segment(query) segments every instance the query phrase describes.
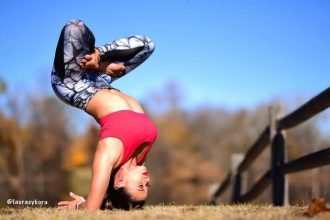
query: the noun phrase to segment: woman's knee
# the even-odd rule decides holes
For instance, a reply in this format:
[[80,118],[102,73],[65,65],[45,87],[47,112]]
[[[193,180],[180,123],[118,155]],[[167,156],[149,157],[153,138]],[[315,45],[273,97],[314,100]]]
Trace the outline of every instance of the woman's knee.
[[68,22],[64,27],[64,44],[69,43],[67,44],[72,44],[78,49],[83,48],[84,53],[90,53],[94,52],[95,44],[95,38],[93,34],[90,29],[86,26],[84,22],[78,19],[76,19]]
[[145,36],[144,37],[145,41],[144,39],[145,44],[148,46],[150,52],[153,52],[155,48],[155,44],[154,43],[149,37]]
[[141,42],[140,44],[142,43],[146,49],[147,47],[148,49],[148,51],[153,52],[155,48],[155,44],[154,43],[148,36],[138,35],[134,35],[134,38]]
[[150,52],[152,53],[153,52],[155,48],[155,44],[154,43],[149,37],[145,37],[146,39],[147,44]]
[[74,37],[75,38],[80,39],[85,34],[86,30],[86,26],[83,21],[82,21],[78,19],[77,19],[69,21],[64,27],[65,33],[65,35]]

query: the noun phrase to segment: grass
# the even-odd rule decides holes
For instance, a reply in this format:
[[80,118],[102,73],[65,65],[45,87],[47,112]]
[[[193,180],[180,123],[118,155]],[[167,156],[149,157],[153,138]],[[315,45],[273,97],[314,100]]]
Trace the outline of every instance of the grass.
[[110,220],[149,220],[153,219],[164,220],[177,219],[181,220],[185,219],[194,220],[214,220],[212,219],[237,220],[241,219],[248,220],[259,220],[298,219],[329,219],[330,216],[322,216],[310,218],[304,215],[306,208],[304,207],[293,206],[285,207],[278,207],[254,205],[236,205],[232,206],[226,205],[222,205],[218,206],[146,206],[143,210],[127,211],[98,211],[94,212],[62,210],[51,208],[21,208],[23,209],[6,208],[0,209],[0,220],[14,220],[18,219],[31,220],[45,220],[43,219],[51,220],[56,219],[71,220]]

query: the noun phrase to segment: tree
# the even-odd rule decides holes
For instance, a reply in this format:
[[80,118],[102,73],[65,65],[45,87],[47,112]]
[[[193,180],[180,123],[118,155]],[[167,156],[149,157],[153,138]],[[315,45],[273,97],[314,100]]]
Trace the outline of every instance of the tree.
[[7,86],[6,82],[2,79],[0,77],[0,94],[3,93],[5,93],[7,90]]

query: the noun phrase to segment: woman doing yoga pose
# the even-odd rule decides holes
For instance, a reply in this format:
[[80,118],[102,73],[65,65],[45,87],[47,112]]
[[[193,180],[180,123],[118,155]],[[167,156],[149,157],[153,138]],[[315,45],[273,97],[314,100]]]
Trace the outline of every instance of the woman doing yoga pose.
[[157,136],[157,129],[150,119],[146,115],[142,107],[136,100],[111,86],[112,82],[127,74],[147,59],[154,50],[154,43],[146,36],[133,36],[117,40],[100,47],[95,47],[95,38],[89,28],[80,20],[72,20],[65,25],[61,32],[56,51],[51,79],[52,86],[56,94],[61,100],[70,105],[82,109],[94,118],[101,126],[99,140],[94,157],[92,168],[92,179],[86,201],[83,197],[70,193],[73,201],[62,201],[58,203],[60,208],[71,209],[80,208],[88,210],[94,210],[106,207],[127,209],[142,206],[147,196],[150,185],[150,180],[144,161]]

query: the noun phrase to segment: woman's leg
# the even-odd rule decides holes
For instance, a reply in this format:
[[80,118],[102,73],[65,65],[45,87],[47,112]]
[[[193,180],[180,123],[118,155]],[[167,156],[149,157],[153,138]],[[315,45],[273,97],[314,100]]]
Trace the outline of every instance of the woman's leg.
[[101,61],[106,60],[119,63],[126,67],[125,71],[117,77],[112,78],[117,79],[128,73],[134,69],[142,63],[153,53],[155,46],[152,40],[145,36],[136,35],[126,38],[124,38],[114,41],[113,42],[97,48],[101,53]]
[[52,86],[57,96],[66,103],[72,106],[85,110],[89,101],[95,93],[101,89],[105,89],[110,88],[111,77],[105,74],[101,74],[92,70],[87,70],[80,68],[79,63],[84,56],[94,51],[94,47],[95,39],[93,34],[87,26],[80,20],[72,20],[66,24],[63,28],[57,45],[54,63],[54,67],[52,73]]
[[62,80],[66,77],[70,77],[73,73],[75,75],[80,74],[81,70],[79,66],[80,61],[85,55],[94,51],[95,38],[93,34],[85,24],[80,20],[72,20],[63,27],[56,50],[54,65],[57,74]]

